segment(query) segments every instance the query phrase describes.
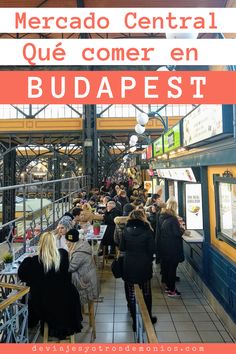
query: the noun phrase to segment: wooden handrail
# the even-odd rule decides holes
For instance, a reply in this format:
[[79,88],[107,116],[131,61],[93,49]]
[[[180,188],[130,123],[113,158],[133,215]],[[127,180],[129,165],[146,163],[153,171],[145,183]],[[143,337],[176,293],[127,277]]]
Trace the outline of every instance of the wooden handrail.
[[0,287],[10,289],[15,290],[18,292],[4,300],[0,303],[0,311],[2,311],[10,305],[15,302],[19,299],[21,298],[29,292],[30,288],[26,286],[17,285],[13,284],[3,283],[5,282],[0,282]]
[[138,285],[135,285],[134,288],[135,288],[135,292],[136,302],[138,303],[141,315],[144,325],[145,330],[147,337],[148,343],[158,343],[158,341],[153,326],[144,300],[142,292]]

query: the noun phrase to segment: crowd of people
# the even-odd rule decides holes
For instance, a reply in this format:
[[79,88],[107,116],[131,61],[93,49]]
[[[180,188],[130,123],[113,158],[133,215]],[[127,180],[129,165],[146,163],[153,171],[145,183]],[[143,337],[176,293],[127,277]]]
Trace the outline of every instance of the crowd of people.
[[127,303],[133,322],[133,330],[136,331],[136,311],[134,285],[138,284],[143,293],[144,298],[152,323],[156,323],[157,319],[152,313],[152,299],[151,282],[153,271],[153,262],[160,263],[163,290],[167,293],[167,296],[177,298],[181,295],[176,288],[176,271],[179,263],[184,260],[182,236],[185,230],[182,221],[177,214],[177,203],[174,197],[169,198],[165,203],[162,199],[162,192],[160,188],[155,195],[149,196],[144,188],[136,180],[128,179],[124,182],[106,181],[100,188],[93,188],[89,193],[85,190],[81,190],[73,201],[73,209],[67,212],[59,221],[55,230],[44,234],[40,236],[38,255],[26,258],[20,266],[18,274],[20,279],[30,286],[29,309],[29,325],[33,326],[40,321],[42,325],[47,322],[49,329],[49,334],[61,338],[82,331],[82,321],[81,306],[98,298],[99,294],[99,284],[96,266],[93,258],[91,246],[84,236],[90,225],[98,221],[107,225],[105,233],[100,245],[98,256],[107,254],[109,258],[114,258],[117,253],[122,257],[124,285]]

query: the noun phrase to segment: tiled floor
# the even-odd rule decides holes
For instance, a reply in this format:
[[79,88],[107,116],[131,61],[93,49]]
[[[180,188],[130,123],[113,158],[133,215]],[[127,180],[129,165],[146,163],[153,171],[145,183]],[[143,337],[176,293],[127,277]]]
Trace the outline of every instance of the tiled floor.
[[[181,279],[177,287],[181,294],[181,298],[177,299],[170,298],[161,290],[159,270],[158,265],[154,270],[154,275],[152,281],[153,307],[153,315],[156,315],[158,320],[154,327],[158,338],[158,342],[163,343],[194,343],[201,342],[205,343],[209,342],[235,342],[231,335],[227,332],[223,325],[197,287],[191,280],[183,267],[179,267],[178,274]],[[116,280],[113,276],[110,270],[110,264],[107,264],[101,274],[101,287],[100,302],[95,303],[95,312],[96,328],[97,334],[94,342],[101,343],[131,343],[136,341],[132,329],[131,318],[127,309],[125,297],[123,281],[120,279]],[[76,335],[76,342],[88,343],[93,341],[91,333],[91,329],[88,325],[88,316],[85,314],[83,323],[84,327],[81,334]],[[38,338],[38,342],[42,342],[42,338]]]
[[[154,327],[157,334],[158,341],[163,343],[167,342],[172,343],[205,342],[234,342],[233,338],[226,330],[223,325],[197,287],[191,280],[183,267],[178,270],[178,274],[181,279],[177,286],[182,295],[179,299],[170,298],[161,291],[159,269],[157,265],[152,282],[153,304],[153,315],[157,316],[158,320]],[[96,326],[97,334],[95,342],[110,343],[128,343],[135,342],[134,332],[132,332],[131,319],[128,312],[125,298],[123,281],[120,279],[117,280],[111,275],[109,263],[101,274],[101,302],[96,303]],[[88,327],[87,320],[87,316],[83,316],[85,320],[83,332],[77,336],[77,342],[90,342],[91,338],[91,331]]]

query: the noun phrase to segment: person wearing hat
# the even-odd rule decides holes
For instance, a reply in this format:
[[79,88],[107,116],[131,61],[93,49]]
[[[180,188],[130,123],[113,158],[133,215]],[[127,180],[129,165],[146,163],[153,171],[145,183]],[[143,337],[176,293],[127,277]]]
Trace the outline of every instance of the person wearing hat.
[[57,248],[63,248],[66,250],[68,250],[66,243],[65,234],[66,236],[67,231],[68,231],[73,227],[73,223],[71,217],[69,216],[63,216],[58,223],[58,225],[55,232],[56,236],[57,246]]
[[72,282],[78,290],[80,297],[81,304],[83,305],[98,298],[99,292],[98,280],[97,276],[96,267],[92,255],[92,251],[91,247],[88,242],[79,239],[79,232],[75,229],[70,229],[65,236],[68,249],[69,253],[69,270],[72,274]]

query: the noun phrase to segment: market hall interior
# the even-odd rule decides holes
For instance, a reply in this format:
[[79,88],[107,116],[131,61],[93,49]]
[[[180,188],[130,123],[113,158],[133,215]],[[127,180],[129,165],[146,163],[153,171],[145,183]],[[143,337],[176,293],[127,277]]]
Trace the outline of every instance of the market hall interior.
[[[18,269],[28,256],[37,257],[37,250],[43,235],[48,232],[58,236],[58,226],[64,216],[72,219],[72,228],[79,232],[79,241],[89,242],[92,258],[97,270],[97,279],[100,286],[99,295],[81,307],[83,319],[81,332],[69,336],[69,340],[77,342],[131,343],[136,342],[183,343],[228,343],[236,341],[236,284],[235,280],[236,230],[235,220],[236,186],[236,116],[235,105],[177,105],[171,104],[131,105],[72,105],[68,101],[68,105],[0,105],[1,179],[0,233],[1,281],[1,315],[0,334],[1,342],[34,342],[57,341],[61,339],[49,336],[47,340],[47,328],[39,323],[28,331],[28,311],[27,300],[30,289],[25,282],[19,283]],[[144,214],[145,226],[150,225],[156,242],[157,228],[156,222],[168,209],[168,201],[177,201],[177,210],[172,216],[181,232],[184,260],[179,263],[175,277],[175,290],[170,290],[163,278],[162,262],[156,249],[153,253],[153,276],[144,285],[151,283],[151,287],[133,287],[121,278],[115,278],[110,268],[115,256],[129,257],[112,238],[107,246],[102,243],[104,235],[111,226],[104,215],[111,214],[110,205],[114,202],[120,218],[124,217],[122,236],[128,237],[127,217],[124,213],[125,204],[132,204],[132,216]],[[200,6],[235,7],[234,1],[217,0],[211,1],[166,1],[166,6],[183,7]],[[162,1],[127,1],[102,2],[102,6],[162,7]],[[49,7],[77,7],[77,2],[71,0],[67,2],[52,0]],[[143,66],[140,70],[190,70],[187,67],[163,67]],[[84,0],[84,7],[101,7],[101,2]],[[235,66],[202,68],[204,70],[235,70]],[[24,1],[21,7],[40,6],[40,1]],[[112,219],[112,237],[120,226],[118,218],[117,224]],[[0,0],[0,7],[10,7],[9,2]],[[61,38],[61,34],[51,33],[49,38]],[[74,213],[76,208],[80,209],[78,220]],[[19,2],[12,1],[11,6],[19,7]],[[72,33],[70,38],[78,38],[78,34]],[[8,327],[9,321],[18,325]],[[148,35],[142,32],[141,37],[145,39]],[[137,304],[134,317],[133,304]],[[47,6],[47,1],[43,1],[41,6]],[[9,34],[0,34],[2,39]],[[199,66],[190,69],[199,71]],[[108,69],[103,66],[99,70]]]

